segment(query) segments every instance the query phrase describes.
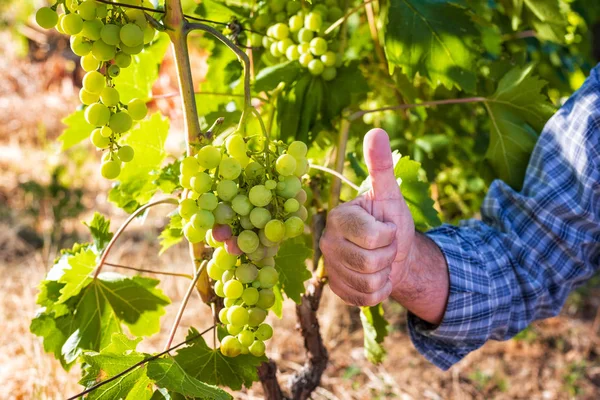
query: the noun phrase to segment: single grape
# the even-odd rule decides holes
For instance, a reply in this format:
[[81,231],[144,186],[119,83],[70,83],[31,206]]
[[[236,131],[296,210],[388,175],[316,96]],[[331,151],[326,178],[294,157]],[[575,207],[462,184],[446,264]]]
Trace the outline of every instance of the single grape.
[[290,33],[291,32],[297,32],[301,29],[303,28],[304,22],[303,18],[299,15],[295,15],[290,18],[288,24]]
[[316,4],[312,10],[313,12],[318,14],[322,16],[326,15],[328,12],[328,8],[326,5],[322,4]]
[[[207,173],[203,172],[198,172],[200,173],[195,174],[193,178],[191,178],[190,183],[193,189],[196,193],[201,194],[205,193],[211,190],[213,181],[211,177]],[[189,157],[192,158],[194,157]]]
[[144,14],[144,11],[136,9],[128,9],[126,12],[127,17],[129,21],[133,23],[143,30],[147,25],[148,27],[148,22]]
[[296,216],[300,218],[302,221],[306,221],[308,217],[308,212],[306,208],[307,207],[301,206],[299,210],[296,212],[292,214],[292,216]]
[[212,279],[216,281],[220,280],[222,276],[225,271],[216,263],[214,259],[212,259],[208,262],[207,266],[207,270],[208,276]]
[[194,157],[186,157],[181,161],[180,166],[180,170],[181,174],[189,176],[193,176],[198,173],[199,169],[199,165],[197,161]]
[[224,157],[221,161],[219,165],[219,175],[225,179],[232,180],[238,178],[241,173],[242,168],[240,164],[236,159],[228,157]]
[[203,193],[198,199],[198,204],[202,209],[212,211],[216,208],[218,204],[218,200],[216,196],[212,193]]
[[90,136],[90,139],[93,145],[99,149],[104,149],[110,146],[110,139],[105,137],[101,135],[101,130],[98,128],[93,130]]
[[90,124],[94,126],[102,126],[107,124],[110,118],[110,112],[108,108],[104,105],[100,103],[94,103],[86,108],[85,115],[86,121]]
[[313,75],[317,76],[322,74],[324,70],[324,67],[322,62],[318,59],[313,59],[313,60],[309,62],[308,67],[309,72]]
[[58,21],[58,16],[57,12],[48,7],[41,7],[36,13],[35,19],[39,26],[45,29],[49,29],[53,28],[57,25]]
[[261,289],[259,292],[259,299],[257,303],[256,302],[256,306],[262,309],[266,310],[272,307],[275,303],[275,295],[272,289]]
[[283,56],[283,54],[279,49],[278,42],[272,42],[269,49],[272,56],[276,58],[279,58]]
[[250,37],[251,42],[251,46],[258,49],[262,44],[263,37],[261,34],[257,33],[252,33]]
[[[228,326],[227,324],[227,329],[228,333],[232,335],[236,335],[240,333],[243,329],[243,326],[239,326],[230,324]],[[228,298],[224,301],[227,302]],[[231,306],[235,305],[236,304],[232,304]]]
[[252,161],[245,168],[244,173],[247,179],[252,180],[257,179],[264,176],[265,172],[265,170],[263,166],[256,162]]
[[[224,292],[227,298],[235,299],[240,298],[242,294],[244,289],[242,284],[239,280],[232,279],[225,283]],[[230,319],[234,325],[244,325],[247,321],[243,323],[237,323],[234,319]]]
[[91,93],[82,88],[79,93],[79,98],[83,105],[90,105],[99,101],[101,99],[100,98],[99,94],[95,93]]
[[205,169],[210,170],[216,168],[219,164],[221,160],[221,153],[219,149],[211,145],[208,145],[200,149],[196,157],[200,165]]
[[79,15],[75,13],[65,15],[62,19],[61,24],[62,29],[65,33],[72,36],[79,34],[83,28],[83,20]]
[[299,44],[308,43],[313,39],[314,35],[314,32],[309,29],[303,28],[299,30],[297,37]]
[[215,294],[219,297],[224,298],[225,296],[223,289],[224,285],[220,280],[216,280],[215,284],[214,285]]
[[295,176],[289,176],[284,178],[284,182],[279,182],[284,184],[282,188],[277,187],[277,194],[285,198],[291,198],[295,197],[297,193],[301,190],[301,182],[299,178]]
[[179,210],[179,215],[185,220],[190,220],[194,214],[198,211],[198,207],[195,200],[191,199],[184,199],[179,202],[178,212]]
[[135,55],[141,53],[144,48],[144,47],[143,43],[138,46],[132,47],[124,45],[126,44],[120,43],[120,48],[123,53],[131,55]]
[[104,76],[100,73],[96,71],[91,71],[86,73],[82,81],[83,88],[87,91],[91,93],[101,93],[105,87],[106,81]]
[[289,176],[293,174],[296,168],[296,159],[292,156],[288,154],[284,154],[279,157],[276,162],[276,169],[279,174],[283,176]]
[[63,20],[66,15],[67,14],[60,14],[58,17],[58,21],[55,27],[58,33],[65,34],[64,29],[63,31],[62,24]]
[[218,224],[213,227],[212,233],[215,240],[219,242],[223,242],[228,239],[232,236],[232,231],[230,226],[228,225],[218,225]]
[[94,56],[90,54],[87,55],[81,58],[80,63],[81,66],[83,70],[87,72],[94,71],[98,69],[100,65],[100,61],[96,60]]
[[117,25],[113,24],[105,24],[101,31],[101,39],[105,44],[115,46],[120,44],[120,33],[121,27]]
[[212,228],[214,224],[215,219],[212,213],[206,210],[200,209],[192,217],[190,221],[197,230],[201,230],[206,231]]
[[213,212],[215,216],[215,220],[217,224],[228,224],[233,222],[236,215],[232,208],[226,203],[220,202],[217,207]]
[[[238,237],[238,245],[241,250],[245,253],[249,254],[254,252],[258,248],[260,241],[258,235],[254,231],[248,230],[243,230]],[[243,283],[249,283],[248,281]]]
[[252,261],[257,262],[261,260],[265,257],[265,246],[264,246],[260,244],[259,245],[255,251],[246,255]]
[[294,45],[292,45],[288,47],[286,51],[286,57],[291,61],[295,61],[299,59],[301,54],[300,53],[298,49],[298,46]]
[[119,76],[121,71],[121,69],[118,65],[114,64],[112,65],[110,65],[107,70],[108,74],[111,78],[115,78]]
[[294,172],[294,176],[300,178],[305,175],[308,171],[309,169],[309,165],[307,160],[305,159],[300,159],[302,160],[297,160],[297,164],[296,168]]
[[84,21],[82,30],[81,35],[93,41],[98,41],[101,37],[101,31],[104,25],[101,20],[95,19],[94,20]]
[[335,6],[330,8],[329,9],[327,15],[327,19],[332,22],[334,22],[338,20],[344,16],[344,12],[339,7]]
[[116,161],[107,161],[102,164],[101,169],[101,173],[103,177],[110,180],[115,179],[118,177],[121,171],[121,166],[120,162]]
[[251,188],[249,194],[249,199],[252,204],[257,207],[265,207],[271,202],[272,198],[272,192],[263,185],[257,185]]
[[306,158],[308,150],[307,145],[303,142],[299,141],[295,141],[290,144],[288,148],[287,153],[294,157],[296,160]]
[[259,232],[259,239],[262,245],[266,247],[272,247],[277,245],[277,242],[274,242],[270,240],[266,237],[264,229],[261,229]]
[[229,357],[236,357],[241,354],[242,345],[236,337],[232,336],[226,336],[221,343],[220,350],[223,355]]
[[118,155],[120,159],[124,162],[130,162],[133,160],[134,156],[134,150],[131,146],[127,145],[121,147],[118,151]]
[[261,324],[266,319],[267,313],[264,308],[257,307],[253,307],[248,310],[249,317],[248,324],[248,325],[253,326],[257,326]]
[[120,36],[120,40],[125,46],[130,47],[135,47],[143,44],[144,39],[144,35],[142,29],[137,25],[132,23],[128,23],[121,27],[119,35]]
[[92,53],[98,61],[108,61],[114,58],[116,50],[116,46],[107,44],[102,40],[98,40],[93,43],[92,49]]
[[291,198],[291,199],[286,200],[284,204],[284,209],[287,213],[291,213],[295,212],[299,209],[300,205],[300,204],[295,198]]
[[102,136],[107,137],[111,137],[113,133],[111,128],[107,126],[103,126],[101,129],[101,132]]
[[183,231],[184,235],[189,242],[194,244],[202,242],[204,238],[206,230],[199,230],[194,227],[192,223],[188,223],[183,227]]
[[325,52],[320,58],[325,67],[334,67],[336,63],[337,59],[337,56],[334,52],[330,51]]
[[237,134],[235,134],[228,137],[226,141],[226,148],[228,153],[233,157],[237,158],[241,156],[245,156],[247,151],[246,144],[242,136]]
[[126,68],[130,65],[132,61],[132,57],[130,55],[120,52],[116,54],[115,59],[115,64],[121,68]]
[[307,14],[305,18],[304,24],[305,28],[310,30],[314,32],[318,32],[321,28],[322,24],[322,15],[314,12],[310,12],[312,13]]
[[144,44],[149,44],[155,40],[157,30],[156,32],[155,28],[152,25],[148,24],[143,30],[144,34]]
[[102,103],[108,107],[113,107],[120,103],[120,97],[119,93],[115,88],[111,87],[104,87],[101,92],[100,97]]
[[245,253],[240,249],[240,248],[238,244],[238,238],[237,236],[233,236],[225,240],[224,247],[229,254],[231,255],[240,256]]
[[273,180],[267,180],[265,183],[265,187],[270,190],[275,190],[277,187],[277,182]]
[[230,323],[229,322],[227,318],[227,313],[229,309],[225,307],[220,310],[218,315],[219,317],[220,322],[226,325]]
[[277,284],[279,280],[279,274],[274,267],[263,267],[258,274],[258,280],[260,283],[262,288],[266,288],[267,289],[271,288]]
[[96,14],[97,18],[102,19],[106,18],[108,14],[108,8],[106,4],[97,4]]
[[290,31],[288,26],[282,23],[278,23],[273,26],[272,31],[272,35],[275,39],[279,40],[283,40],[287,38],[288,38]]
[[[221,282],[225,283],[235,278],[235,274],[234,270],[225,270],[221,278]],[[236,304],[236,299],[227,299],[231,301],[230,304],[226,303],[225,306],[229,307]]]
[[294,42],[291,39],[287,38],[283,40],[277,42],[278,50],[282,55],[286,55],[287,49],[290,47],[294,46]]
[[237,261],[237,257],[233,255],[228,254],[224,248],[217,248],[213,254],[213,259],[225,270],[229,270],[234,267]]
[[256,288],[252,287],[247,287],[244,291],[242,295],[242,299],[246,305],[252,305],[256,304],[259,298],[259,292]]
[[[299,236],[304,232],[304,223],[302,219],[296,216],[292,216],[285,221],[285,231],[287,237],[292,238]],[[291,199],[287,201],[294,200],[295,199]]]
[[285,226],[283,222],[275,219],[270,221],[265,225],[264,231],[266,238],[275,243],[279,242],[284,239],[285,231]]
[[263,341],[269,340],[273,335],[273,330],[271,326],[268,324],[264,323],[260,325],[259,325],[255,333],[256,338]]
[[247,196],[240,194],[235,197],[232,201],[231,206],[234,211],[241,216],[245,216],[249,215],[250,211],[252,210],[253,206]]
[[133,122],[129,114],[125,111],[121,111],[112,115],[110,118],[109,127],[116,133],[123,133],[128,131],[132,126]]
[[269,6],[272,12],[274,13],[278,13],[284,10],[286,5],[286,0],[272,0],[269,4]]
[[[257,264],[258,265],[262,268],[263,267],[270,266],[274,267],[275,265],[275,261],[273,257],[271,255],[270,257],[266,257],[259,261]],[[268,251],[268,250],[276,248],[277,247],[270,247],[272,248],[266,247],[265,246],[265,250]],[[265,257],[267,254],[267,252],[265,252]]]
[[[316,56],[323,56],[327,51],[327,44],[326,40],[320,37],[315,37],[317,38],[312,39],[310,43],[311,52]],[[335,54],[332,55],[335,57]]]
[[145,118],[148,112],[147,107],[145,103],[142,99],[132,99],[127,105],[128,111],[133,120],[141,120]]
[[314,59],[313,55],[309,53],[304,53],[302,54],[301,54],[298,61],[303,67],[308,68],[309,65]]
[[81,57],[88,55],[92,49],[92,43],[88,41],[84,40],[83,36],[72,36],[70,40],[70,46],[74,54]]
[[209,246],[213,248],[217,248],[223,246],[223,243],[215,240],[213,235],[212,234],[212,229],[209,229],[206,234],[205,237],[205,241]]
[[257,340],[255,340],[249,347],[249,351],[253,356],[258,357],[262,357],[265,353],[266,347],[263,341]]
[[250,213],[249,217],[251,222],[253,226],[259,229],[263,229],[267,223],[271,220],[271,213],[267,209],[260,207],[255,207]]
[[238,339],[243,346],[251,346],[254,341],[254,333],[248,330],[244,330],[237,335]]
[[337,69],[334,67],[325,67],[322,73],[322,78],[326,81],[330,81],[336,78],[337,74]]
[[306,202],[308,197],[306,191],[302,189],[302,190],[299,191],[294,198],[301,204],[307,203]]
[[249,218],[249,216],[240,216],[239,222],[243,229],[248,230],[252,230],[255,228],[253,224],[251,222]]
[[[248,323],[248,318],[249,318],[247,309],[241,306],[234,306],[229,309],[227,317],[231,324],[235,326],[242,326],[242,327]],[[227,295],[227,285],[233,283],[237,283],[242,287],[238,281],[233,280],[228,282],[225,286],[225,292]],[[241,296],[241,291],[239,296],[235,297],[237,298]],[[231,296],[226,296],[229,298]]]
[[267,27],[270,22],[270,17],[267,13],[262,13],[255,17],[253,24],[253,27],[255,30],[262,31]]
[[77,12],[80,16],[83,19],[87,21],[94,20],[96,17],[96,2],[92,0],[84,0],[79,6],[77,10]]

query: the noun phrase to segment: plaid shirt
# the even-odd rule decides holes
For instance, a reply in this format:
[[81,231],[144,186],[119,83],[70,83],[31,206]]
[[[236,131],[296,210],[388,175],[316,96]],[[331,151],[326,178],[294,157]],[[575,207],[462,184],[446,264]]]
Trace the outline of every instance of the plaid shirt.
[[569,293],[600,269],[600,64],[584,84],[546,125],[533,152],[526,174],[523,189],[517,192],[501,181],[493,182],[481,210],[483,220],[465,220],[459,227],[445,225],[426,233],[439,246],[447,261],[450,279],[450,293],[447,308],[442,322],[437,328],[409,314],[409,332],[415,348],[440,369],[446,370],[489,340],[508,340],[536,320],[554,316],[559,313]]

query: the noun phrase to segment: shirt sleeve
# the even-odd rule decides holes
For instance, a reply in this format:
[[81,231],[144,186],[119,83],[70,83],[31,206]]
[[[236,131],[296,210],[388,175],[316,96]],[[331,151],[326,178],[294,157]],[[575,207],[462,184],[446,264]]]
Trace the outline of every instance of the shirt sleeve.
[[427,233],[443,252],[449,268],[450,292],[446,311],[442,323],[435,327],[410,314],[408,324],[411,338],[418,351],[440,368],[446,370],[489,340],[507,340],[528,326],[532,321],[557,315],[571,291],[593,275],[600,267],[600,94],[599,65],[586,82],[546,125],[532,155],[522,190],[518,193],[501,181],[493,182],[482,207],[482,220],[468,220],[457,226],[444,225]]

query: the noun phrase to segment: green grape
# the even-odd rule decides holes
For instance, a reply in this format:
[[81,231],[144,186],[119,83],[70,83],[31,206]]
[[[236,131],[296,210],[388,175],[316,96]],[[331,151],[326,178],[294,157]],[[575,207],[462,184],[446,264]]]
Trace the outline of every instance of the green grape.
[[277,187],[277,182],[273,180],[267,180],[265,183],[265,187],[270,190],[275,190]]
[[256,302],[256,306],[261,308],[262,309],[266,310],[272,307],[275,303],[275,295],[272,289],[261,289],[259,292],[259,299],[257,303]]
[[179,183],[183,188],[187,189],[191,189],[190,180],[191,178],[192,177],[181,174],[179,177]]
[[115,64],[121,68],[126,68],[130,65],[132,61],[132,57],[130,55],[120,52],[116,54],[115,59]]
[[295,198],[291,198],[291,199],[286,200],[284,204],[284,209],[287,213],[291,213],[295,212],[299,209],[300,205],[300,204]]
[[73,36],[78,34],[82,31],[83,27],[83,20],[78,14],[72,13],[65,15],[62,19],[61,26],[63,31],[67,34]]
[[312,13],[307,14],[305,18],[304,24],[305,28],[310,30],[314,32],[319,32],[321,28],[322,24],[322,15],[314,12],[310,12]]
[[231,205],[233,210],[238,214],[242,216],[248,216],[253,207],[250,201],[247,196],[239,194],[232,201]]
[[217,208],[213,212],[217,224],[228,224],[233,222],[236,215],[232,208],[227,204],[222,202],[217,205]]
[[263,259],[265,255],[265,248],[263,245],[259,244],[259,245],[255,251],[246,255],[252,261],[257,262]]
[[36,13],[35,19],[39,26],[45,29],[50,29],[56,26],[58,22],[58,15],[55,11],[48,7],[41,7]]
[[147,21],[144,13],[142,10],[134,9],[130,9],[126,11],[126,14],[129,21],[134,23],[136,25],[141,29],[145,29],[148,25],[148,21]]
[[332,22],[334,22],[338,20],[344,16],[344,12],[338,7],[331,7],[328,11],[327,15],[327,19]]
[[[237,326],[245,326],[248,322],[248,318],[249,318],[247,309],[241,306],[236,306],[231,307],[228,312],[228,319],[232,325]],[[237,282],[240,286],[238,287],[242,288],[242,284],[234,280],[229,282],[225,286],[225,292],[227,295],[227,285],[233,283]],[[240,295],[235,298],[241,297],[241,290]],[[226,297],[231,298],[230,295]]]
[[141,120],[145,118],[148,112],[147,107],[145,103],[142,99],[136,99],[131,100],[127,105],[128,111],[133,120]]
[[56,28],[57,32],[62,33],[60,34],[65,34],[65,33],[62,27],[62,22],[66,14],[60,14],[58,17],[58,21],[55,28]]
[[252,284],[252,287],[257,288],[257,289],[260,288],[260,283],[258,281],[254,281]]
[[90,105],[99,101],[100,98],[99,94],[95,93],[91,93],[82,88],[79,93],[79,98],[82,104],[86,105]]
[[[227,298],[236,299],[240,298],[243,292],[244,288],[241,282],[235,279],[231,279],[225,283],[224,288],[224,292]],[[232,320],[233,325],[243,325],[246,323],[239,324]]]
[[120,40],[125,46],[130,47],[135,47],[143,44],[144,39],[144,35],[142,29],[136,24],[129,23],[121,27],[120,34]]
[[199,165],[197,161],[194,157],[185,157],[181,162],[180,166],[180,170],[181,174],[189,176],[192,176],[199,172]]
[[142,43],[138,46],[132,47],[124,45],[126,44],[121,43],[120,47],[122,52],[129,55],[135,55],[140,53],[144,49],[144,45]]
[[327,44],[326,40],[320,37],[315,37],[317,38],[312,39],[310,43],[311,52],[316,56],[320,56],[324,55],[327,51]]
[[96,2],[92,0],[87,0],[82,2],[79,6],[77,10],[78,15],[79,14],[82,19],[87,21],[94,20],[96,17]]
[[[232,335],[236,335],[240,333],[243,329],[245,327],[241,326],[240,326],[229,324],[228,326],[227,324],[227,329],[228,333]],[[240,345],[241,347],[241,344]]]
[[237,257],[234,255],[230,255],[224,248],[220,247],[221,248],[217,248],[213,254],[213,258],[224,270],[228,270],[232,269],[235,265],[237,261]]
[[80,64],[83,70],[87,72],[94,71],[98,69],[100,65],[100,61],[96,60],[94,56],[90,54],[87,55],[82,57],[80,61]]
[[[235,274],[234,270],[230,269],[226,270],[225,270],[221,278],[221,280],[224,284],[225,283],[235,278]],[[235,299],[228,299],[233,301],[237,299]],[[235,302],[231,304],[232,306],[233,304],[234,306]],[[231,306],[229,305],[225,304],[227,305],[225,306]]]
[[[244,230],[239,234],[238,239],[238,246],[243,252],[248,254],[254,252],[258,248],[260,241],[258,235],[254,231],[248,230]],[[248,281],[243,283],[249,283]]]
[[242,346],[238,339],[233,336],[226,336],[221,343],[220,350],[223,355],[229,357],[236,357],[241,354]]
[[215,294],[219,297],[224,298],[225,296],[223,289],[224,285],[220,280],[216,280],[215,284],[214,285]]
[[252,264],[243,264],[236,268],[235,273],[236,278],[242,283],[246,284],[250,283],[256,279],[259,273],[257,267]]
[[110,45],[106,44],[103,40],[98,40],[93,43],[92,49],[92,53],[98,61],[107,61],[111,60],[115,56],[116,48],[114,45]]
[[262,357],[265,353],[266,347],[263,341],[257,340],[256,339],[249,347],[249,353],[256,357]]
[[[308,43],[302,43],[298,45],[298,50],[300,54],[300,58],[303,55],[307,54],[311,56],[312,57],[312,54],[310,51],[310,44]],[[311,61],[312,59],[311,57]]]
[[193,244],[202,242],[204,238],[206,230],[199,230],[194,227],[191,223],[188,223],[183,227],[183,231],[184,235],[189,242]]
[[211,211],[215,210],[218,204],[218,200],[216,196],[212,193],[203,193],[198,199],[198,204],[202,209]]
[[299,178],[295,176],[289,176],[284,178],[284,182],[279,182],[284,184],[281,189],[278,184],[277,194],[285,198],[291,198],[295,197],[297,193],[301,190],[301,182]]
[[211,170],[219,166],[221,159],[221,153],[219,149],[211,145],[208,145],[200,149],[196,157],[199,163],[202,167],[206,169]]
[[242,156],[246,156],[247,150],[245,141],[241,135],[236,134],[228,137],[226,141],[226,148],[228,153],[233,157],[237,158]]
[[322,73],[322,78],[326,81],[330,81],[336,78],[337,74],[337,69],[334,67],[325,67]]
[[[217,248],[223,245],[223,243],[221,242],[216,241],[212,234],[212,229],[209,229],[206,234],[205,237],[205,241],[209,246],[213,248]],[[213,279],[217,280],[214,278],[213,278]]]
[[255,333],[256,338],[262,341],[265,341],[270,339],[273,335],[273,330],[271,326],[268,324],[264,323],[260,325],[259,325]]
[[279,40],[283,40],[289,37],[289,35],[290,31],[288,26],[282,23],[278,23],[273,26],[272,31],[272,35],[275,39]]
[[322,74],[324,70],[324,67],[322,62],[318,59],[313,59],[313,60],[309,62],[308,67],[309,72],[313,75],[317,76]]
[[[211,176],[204,172],[199,172],[191,178],[190,183],[193,189],[196,193],[201,194],[205,193],[211,190],[213,182]],[[192,158],[194,157],[189,157]]]
[[105,77],[100,73],[96,71],[91,71],[86,73],[82,81],[83,88],[87,91],[91,93],[96,93],[100,94],[105,87]]
[[101,132],[102,136],[107,137],[111,137],[113,133],[111,128],[107,126],[103,126],[101,129]]
[[309,65],[314,59],[313,55],[309,53],[303,53],[305,54],[301,54],[298,61],[304,67],[308,68]]
[[274,42],[273,39],[269,38],[268,36],[264,36],[262,39],[262,46],[266,49],[270,49],[271,44]]
[[191,199],[184,199],[179,202],[178,212],[179,210],[179,215],[185,220],[190,220],[194,214],[198,211],[198,207],[195,200]]
[[294,157],[296,159],[302,159],[306,157],[308,150],[307,145],[303,142],[299,141],[295,141],[290,144],[288,148],[287,153]]
[[276,58],[279,58],[283,56],[283,54],[279,49],[278,42],[274,42],[270,44],[270,49],[269,49],[272,56]]
[[298,46],[294,45],[292,45],[288,47],[286,51],[286,57],[291,61],[295,61],[299,59],[300,57],[300,53],[298,49]]
[[253,224],[251,222],[249,218],[249,216],[241,216],[240,219],[240,224],[244,230],[252,230],[255,228]]
[[109,127],[116,133],[123,133],[128,131],[132,126],[133,122],[129,114],[125,111],[121,111],[112,115],[110,118]]
[[244,171],[245,175],[248,180],[252,180],[257,179],[265,175],[265,170],[263,166],[256,162],[252,161],[246,166]]
[[289,176],[293,174],[296,168],[296,159],[292,156],[288,154],[284,154],[279,157],[276,162],[276,169],[279,174],[283,176]]
[[337,60],[337,56],[334,52],[330,51],[325,52],[320,58],[325,67],[331,67],[335,66]]
[[118,151],[118,155],[120,159],[124,162],[130,162],[133,160],[134,156],[134,150],[131,146],[127,145],[123,145]]
[[270,212],[266,209],[261,207],[255,207],[250,213],[249,217],[251,222],[253,226],[259,229],[263,229],[267,223],[271,220],[272,217]]
[[[275,266],[275,262],[274,257],[270,256],[272,257],[266,257],[259,261],[258,264],[261,267],[271,266],[273,267]],[[277,247],[270,247],[272,248],[265,247],[266,250],[275,249],[277,249]],[[268,255],[267,251],[266,253],[265,251],[265,256]]]
[[287,1],[286,6],[286,10],[289,15],[294,14],[302,10],[302,3],[298,1]]
[[251,346],[254,341],[254,333],[248,330],[244,330],[237,335],[238,339],[243,346]]
[[299,210],[296,212],[292,214],[292,216],[296,216],[300,218],[302,221],[306,221],[308,217],[308,212],[306,208],[307,207],[301,206]]
[[268,14],[260,14],[254,19],[253,26],[254,30],[262,31],[267,27],[270,22],[270,18]]
[[250,37],[251,45],[254,48],[259,48],[262,44],[263,36],[258,33],[252,33]]
[[70,40],[70,45],[72,50],[75,55],[82,57],[87,55],[91,52],[92,48],[92,43],[83,40],[85,39],[81,36],[72,36]]
[[241,173],[242,168],[240,164],[236,159],[228,157],[224,157],[221,161],[219,165],[219,173],[224,179],[233,180],[239,177]]
[[266,237],[264,229],[261,229],[259,232],[259,239],[262,245],[268,247],[272,247],[277,245],[277,242],[274,242],[270,240]]
[[102,19],[106,18],[108,13],[108,8],[106,4],[97,4],[96,14],[97,18]]
[[297,164],[296,168],[294,172],[294,175],[299,178],[303,176],[308,172],[309,166],[308,161],[305,159],[299,159],[301,160],[297,160]]
[[279,275],[277,271],[274,267],[263,267],[258,274],[258,280],[262,288],[266,288],[267,289],[271,288],[277,284],[279,279]]
[[270,8],[273,13],[278,13],[284,10],[286,5],[286,0],[271,0],[271,2],[269,4]]
[[[264,308],[255,307],[251,307],[248,311],[249,316],[248,325],[253,326],[257,326],[261,324],[266,319],[267,313]],[[272,290],[270,294],[273,294]],[[274,302],[274,298],[273,296],[273,300]]]
[[230,201],[235,198],[238,192],[238,186],[234,181],[230,180],[221,180],[217,186],[217,193],[220,198],[225,201]]
[[322,16],[327,14],[328,12],[328,7],[323,4],[318,4],[316,5],[315,5],[312,11],[314,12],[312,13],[316,13]]
[[249,194],[249,200],[254,206],[259,207],[264,207],[271,203],[272,197],[272,192],[263,185],[257,185],[250,189]]
[[220,322],[226,325],[229,324],[227,317],[227,313],[229,309],[225,307],[220,310],[218,315],[219,319]]
[[277,42],[277,45],[278,51],[283,55],[281,56],[286,55],[287,49],[292,46],[294,46],[294,42],[290,39],[288,38]]
[[215,219],[211,212],[206,210],[201,209],[191,218],[191,222],[197,230],[202,230],[206,231],[214,226]]
[[314,36],[314,32],[309,29],[303,28],[298,31],[298,33],[297,38],[299,43],[302,44],[307,43],[307,44],[312,40]]
[[107,70],[108,74],[111,78],[115,78],[119,76],[120,74],[120,67],[114,64],[112,65],[110,65]]
[[284,239],[285,231],[285,226],[283,222],[275,219],[268,222],[265,226],[264,231],[266,238],[272,242],[277,243]]
[[253,287],[249,287],[244,290],[244,291],[242,295],[242,299],[246,305],[252,305],[256,304],[259,298],[259,293],[257,289]]
[[101,31],[101,39],[105,44],[115,46],[120,44],[120,33],[121,27],[113,24],[105,24]]
[[104,26],[101,20],[96,19],[88,21],[84,21],[82,30],[81,35],[93,41],[98,41],[101,37],[101,31]]
[[105,137],[101,135],[101,130],[99,129],[94,129],[90,135],[90,139],[93,145],[99,149],[103,149],[109,147],[110,143],[110,139]]
[[121,171],[121,166],[120,162],[116,161],[106,161],[108,162],[104,162],[101,166],[101,173],[103,177],[110,180],[115,179],[118,177]]
[[85,113],[85,118],[88,123],[94,126],[102,126],[107,124],[110,118],[110,112],[108,108],[104,105],[100,103],[94,103],[87,107]]
[[120,97],[119,93],[115,88],[111,87],[104,87],[100,95],[100,100],[101,98],[102,103],[108,107],[113,107],[120,103]]
[[297,32],[301,29],[303,28],[304,22],[303,18],[299,15],[295,15],[290,18],[288,24],[290,33],[291,32]]
[[207,270],[208,276],[212,279],[216,281],[220,280],[225,270],[220,267],[215,261],[216,260],[212,259],[208,262],[207,266]]
[[[302,219],[296,216],[292,216],[285,221],[285,231],[287,237],[292,238],[299,236],[304,232],[304,223]],[[291,199],[287,201],[294,200],[295,199]]]
[[297,196],[293,197],[301,204],[307,203],[306,202],[308,197],[306,191],[302,189],[295,195]]

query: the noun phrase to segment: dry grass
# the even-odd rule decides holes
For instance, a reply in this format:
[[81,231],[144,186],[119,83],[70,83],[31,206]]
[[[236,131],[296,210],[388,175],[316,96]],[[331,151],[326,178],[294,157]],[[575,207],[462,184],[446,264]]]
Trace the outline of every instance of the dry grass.
[[[596,313],[600,305],[600,292],[596,289],[582,301],[566,309],[562,316],[537,324],[520,339],[502,343],[490,343],[466,358],[449,372],[441,372],[424,360],[414,349],[407,335],[404,311],[394,303],[385,305],[394,327],[386,343],[390,355],[381,366],[369,365],[362,353],[362,335],[355,310],[342,305],[327,289],[319,314],[323,333],[332,357],[321,386],[314,394],[314,399],[544,399],[600,399],[600,346]],[[42,234],[57,222],[47,212],[33,222],[24,217],[24,202],[17,184],[26,180],[48,181],[48,166],[54,164],[55,149],[42,138],[54,139],[60,132],[60,119],[75,107],[76,80],[60,59],[34,64],[10,57],[10,52],[0,44],[0,74],[11,78],[0,83],[0,260],[0,319],[2,326],[0,333],[0,399],[60,399],[78,392],[79,370],[65,372],[51,356],[45,353],[40,340],[29,333],[29,322],[35,311],[36,285],[42,280],[54,251],[51,246],[38,250],[22,239],[21,228],[28,224]],[[155,236],[164,221],[159,217],[167,208],[153,211],[143,226],[136,223],[119,244],[110,259],[126,264],[188,273],[190,267],[185,247],[177,247],[158,258]],[[271,317],[277,332],[269,344],[269,354],[278,363],[282,385],[301,367],[304,359],[303,343],[291,316],[281,320]],[[84,204],[90,209],[99,209],[113,219],[113,228],[126,216],[105,202],[106,183],[98,177],[96,168],[72,171],[75,184],[85,183]],[[163,321],[163,332],[142,342],[142,349],[149,352],[161,349],[187,283],[185,279],[166,277],[160,286],[173,300]],[[187,326],[201,329],[212,324],[209,309],[194,295],[182,321],[176,340],[183,339]],[[234,395],[240,399],[261,399],[260,384]],[[80,223],[67,220],[62,226],[64,231],[83,234]],[[166,93],[173,82],[167,70],[161,78],[162,91]],[[286,302],[284,316],[294,315],[294,303]],[[180,127],[176,112],[174,125]]]

